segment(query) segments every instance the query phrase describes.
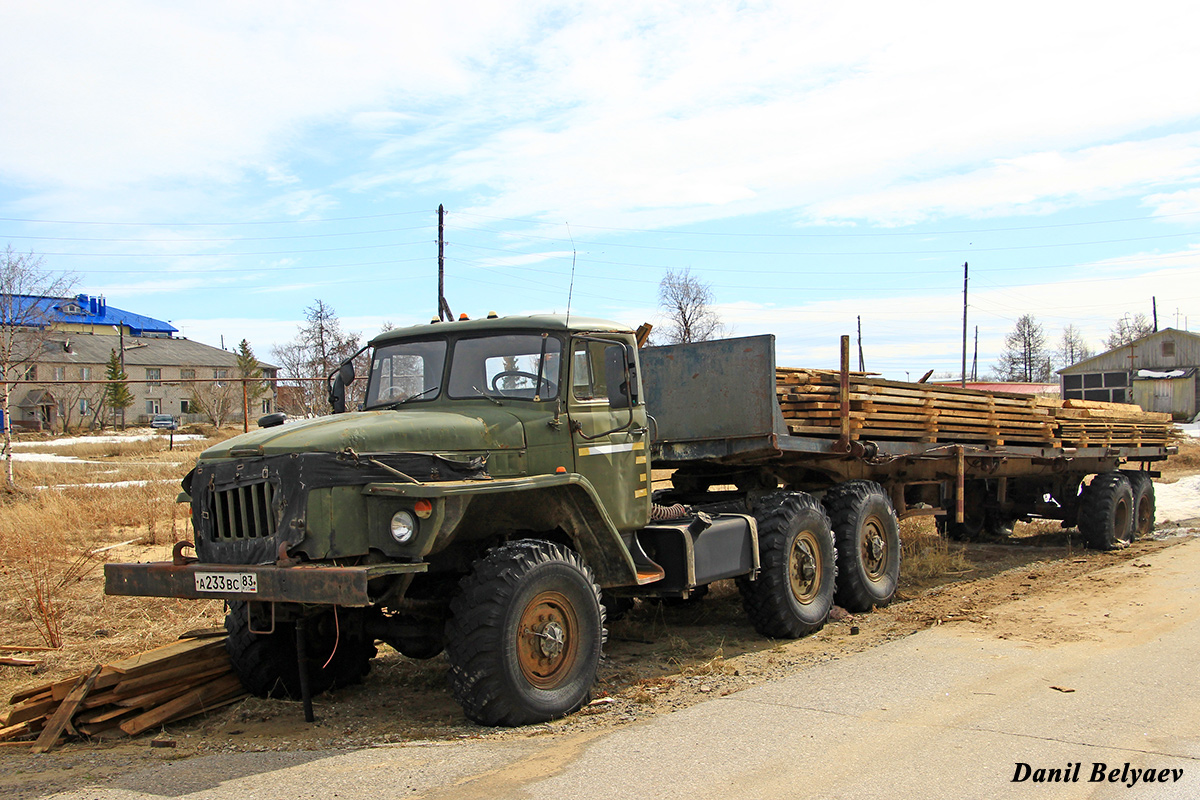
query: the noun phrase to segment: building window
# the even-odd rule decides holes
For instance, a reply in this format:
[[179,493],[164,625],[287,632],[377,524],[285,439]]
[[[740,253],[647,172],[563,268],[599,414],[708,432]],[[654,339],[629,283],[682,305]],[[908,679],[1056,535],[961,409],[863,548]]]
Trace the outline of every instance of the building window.
[[1175,341],[1162,341],[1162,356],[1165,358],[1175,358]]
[[87,381],[92,379],[92,367],[81,367],[80,372],[81,380]]
[[89,411],[89,400],[85,398],[81,398],[79,402],[79,409],[81,415],[86,415]]
[[54,367],[54,381],[66,381],[66,367]]
[[213,374],[214,379],[218,379],[218,382],[214,385],[219,388],[225,385],[222,380],[228,377],[228,369],[214,369]]
[[146,404],[146,414],[151,415],[161,413],[161,400],[157,399],[147,399]]
[[184,399],[180,401],[181,405],[181,413],[186,414],[190,413],[190,407],[189,400]]
[[266,414],[271,412],[271,399],[264,399],[262,402],[262,413]]
[[160,387],[161,375],[161,368],[147,368],[146,370],[147,390]]
[[180,373],[181,379],[186,380],[195,379],[196,375],[195,369],[181,369]]
[[24,380],[29,381],[33,381],[37,380],[37,369],[36,365],[31,365],[27,367],[24,376]]

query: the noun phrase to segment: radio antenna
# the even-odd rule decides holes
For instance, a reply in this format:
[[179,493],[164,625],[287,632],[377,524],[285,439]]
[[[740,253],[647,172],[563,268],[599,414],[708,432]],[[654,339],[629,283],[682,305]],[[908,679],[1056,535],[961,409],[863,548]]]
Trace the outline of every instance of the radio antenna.
[[569,237],[572,243],[572,263],[568,297],[568,302],[566,314],[566,323],[568,327],[573,294],[573,285],[575,272],[576,256],[575,244],[569,227],[569,223],[565,223]]

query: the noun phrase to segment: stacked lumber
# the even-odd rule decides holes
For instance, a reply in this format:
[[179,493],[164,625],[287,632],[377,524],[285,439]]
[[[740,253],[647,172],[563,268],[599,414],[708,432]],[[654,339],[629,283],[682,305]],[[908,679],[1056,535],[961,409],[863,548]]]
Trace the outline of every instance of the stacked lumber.
[[[851,439],[1055,447],[1066,446],[1137,446],[1166,444],[1173,434],[1169,415],[1143,412],[1138,406],[1077,400],[1061,400],[1021,394],[983,391],[936,384],[896,382],[852,371],[849,376],[848,426]],[[794,435],[836,438],[841,434],[840,374],[832,371],[778,367],[776,375],[776,395],[788,429]]]
[[18,742],[32,746],[34,753],[50,750],[62,735],[91,736],[115,729],[132,736],[162,725],[200,714],[242,699],[247,695],[235,673],[225,648],[225,637],[200,634],[108,665],[98,665],[87,674],[24,689],[11,697],[12,707],[0,723],[0,742]]
[[1054,414],[1059,426],[1059,433],[1064,445],[1079,447],[1118,446],[1162,446],[1175,440],[1177,433],[1170,414],[1144,411],[1136,405],[1074,399],[1044,401],[1058,406],[1054,408]]

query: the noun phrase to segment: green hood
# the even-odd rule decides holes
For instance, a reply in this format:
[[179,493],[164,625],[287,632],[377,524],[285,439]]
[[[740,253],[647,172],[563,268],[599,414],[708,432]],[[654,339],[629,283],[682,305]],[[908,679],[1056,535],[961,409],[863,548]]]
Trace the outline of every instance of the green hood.
[[295,452],[339,452],[349,448],[361,453],[390,452],[475,452],[522,448],[526,446],[523,427],[515,416],[499,409],[473,409],[468,414],[431,411],[377,411],[355,412],[291,422],[246,433],[211,447],[202,454],[203,459],[285,454]]

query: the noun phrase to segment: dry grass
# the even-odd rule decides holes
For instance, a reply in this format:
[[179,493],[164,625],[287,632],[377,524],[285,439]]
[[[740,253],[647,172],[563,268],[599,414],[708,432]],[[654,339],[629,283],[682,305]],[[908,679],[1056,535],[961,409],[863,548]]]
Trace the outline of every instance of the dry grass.
[[[24,452],[47,452],[89,459],[83,462],[15,462],[14,471],[20,489],[0,496],[0,644],[15,646],[46,645],[62,649],[36,656],[44,662],[38,670],[52,678],[167,642],[183,630],[219,624],[223,616],[222,603],[156,598],[107,597],[103,591],[102,565],[107,560],[166,560],[173,542],[192,539],[189,507],[176,503],[180,480],[192,466],[196,453],[212,442],[180,442],[170,452],[166,436],[144,441],[21,447]],[[28,671],[6,670],[0,677],[0,692],[33,680]]]
[[928,517],[917,517],[903,520],[900,525],[903,557],[901,563],[901,585],[907,588],[916,588],[948,575],[963,575],[972,572],[975,567],[967,560],[965,548],[950,542],[935,529],[932,519]]

